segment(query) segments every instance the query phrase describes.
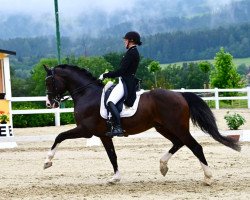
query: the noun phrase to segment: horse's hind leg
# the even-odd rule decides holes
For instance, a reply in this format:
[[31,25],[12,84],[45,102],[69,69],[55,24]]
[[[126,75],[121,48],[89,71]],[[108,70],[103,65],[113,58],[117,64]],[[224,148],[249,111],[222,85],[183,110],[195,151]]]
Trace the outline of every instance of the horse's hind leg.
[[168,131],[162,127],[155,127],[158,132],[165,137],[170,140],[173,144],[172,148],[166,153],[161,157],[160,162],[160,171],[163,176],[165,176],[168,171],[168,167],[167,164],[169,160],[183,145],[183,144],[177,137],[172,134],[168,133]]
[[117,161],[117,157],[113,143],[112,138],[104,136],[105,137],[100,137],[100,138],[107,153],[114,170],[114,174],[112,178],[109,181],[108,179],[108,183],[114,184],[115,183],[120,181],[121,179],[120,173],[119,173]]
[[199,160],[201,165],[204,172],[205,178],[204,180],[205,184],[210,185],[211,185],[212,181],[212,174],[210,168],[209,169],[208,164],[204,155],[202,146],[194,139],[190,133],[183,135],[184,137],[181,138],[183,142],[193,153]]

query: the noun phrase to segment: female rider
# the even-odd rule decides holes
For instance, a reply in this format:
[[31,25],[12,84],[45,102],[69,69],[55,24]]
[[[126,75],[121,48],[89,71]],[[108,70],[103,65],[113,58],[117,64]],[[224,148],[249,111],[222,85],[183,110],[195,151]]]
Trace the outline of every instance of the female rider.
[[127,90],[127,96],[124,103],[127,107],[132,107],[134,102],[136,98],[136,85],[135,74],[139,65],[140,57],[139,53],[137,49],[137,45],[141,45],[142,44],[139,33],[132,31],[125,34],[124,39],[124,43],[127,50],[126,54],[124,56],[121,61],[120,66],[118,70],[102,74],[98,79],[112,78],[119,77],[119,83],[115,86],[110,95],[107,101],[107,107],[112,116],[113,121],[114,125],[111,131],[105,134],[110,137],[117,136],[123,136],[124,131],[121,126],[120,115],[115,105],[124,95],[124,84]]

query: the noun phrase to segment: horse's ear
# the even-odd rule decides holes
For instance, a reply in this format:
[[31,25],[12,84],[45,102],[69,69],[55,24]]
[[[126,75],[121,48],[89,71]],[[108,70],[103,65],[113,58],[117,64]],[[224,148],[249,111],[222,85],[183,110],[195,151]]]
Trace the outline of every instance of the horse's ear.
[[43,65],[46,72],[49,73],[50,71],[50,69],[45,65]]

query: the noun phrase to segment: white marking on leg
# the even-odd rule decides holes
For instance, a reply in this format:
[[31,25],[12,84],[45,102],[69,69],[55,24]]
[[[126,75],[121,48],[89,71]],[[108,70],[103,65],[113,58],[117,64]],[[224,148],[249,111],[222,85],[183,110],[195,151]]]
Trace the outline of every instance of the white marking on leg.
[[168,171],[168,167],[167,164],[169,160],[173,155],[174,154],[172,154],[168,152],[169,153],[164,154],[160,160],[160,171],[163,176],[165,176]]
[[163,162],[168,162],[168,160],[174,155],[168,152],[165,154],[164,154],[160,160]]
[[60,144],[57,144],[54,149],[49,151],[47,154],[47,156],[45,160],[45,164],[46,163],[52,162],[51,161],[53,158],[55,154],[56,150],[59,145]]
[[204,178],[204,183],[207,185],[211,185],[212,183],[212,173],[209,167],[201,162],[200,163],[204,172],[205,177]]
[[114,184],[120,181],[121,180],[121,176],[119,171],[117,170],[116,172],[111,179],[108,180],[109,185],[110,184]]

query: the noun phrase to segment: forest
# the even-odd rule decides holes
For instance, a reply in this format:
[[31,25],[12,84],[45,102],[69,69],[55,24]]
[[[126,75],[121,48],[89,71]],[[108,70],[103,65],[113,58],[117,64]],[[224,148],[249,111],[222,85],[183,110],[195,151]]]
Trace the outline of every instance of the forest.
[[[205,30],[185,32],[180,31],[171,33],[163,33],[150,36],[143,38],[143,45],[139,49],[142,56],[148,58],[159,61],[161,63],[170,63],[180,61],[189,61],[196,60],[213,59],[217,51],[223,46],[228,51],[236,58],[250,57],[250,24],[245,24],[239,26],[221,27],[211,30]],[[56,42],[54,37],[36,37],[34,38],[18,38],[6,40],[0,40],[0,48],[13,50],[17,52],[17,55],[11,59],[11,64],[13,69],[18,77],[24,78],[28,77],[31,69],[42,58],[56,58]],[[87,57],[92,56],[101,56],[113,52],[118,52],[120,53],[124,51],[123,43],[121,38],[115,38],[83,39],[72,40],[64,36],[61,41],[62,45],[62,57],[68,57],[72,55],[77,56],[83,56]]]
[[[211,12],[208,8],[203,6],[198,8],[195,6],[194,16],[183,13],[178,17],[175,15],[163,14],[165,7],[160,12],[161,17],[154,18],[155,21],[146,21],[140,20],[136,22],[140,28],[141,32],[143,45],[139,49],[141,56],[141,66],[142,71],[138,72],[139,78],[143,79],[143,86],[147,89],[155,86],[155,74],[149,72],[148,68],[151,62],[155,61],[166,65],[157,78],[161,87],[174,89],[182,87],[191,88],[202,88],[204,80],[208,75],[204,75],[198,66],[199,62],[191,62],[198,60],[213,60],[217,53],[222,47],[235,58],[243,58],[250,57],[250,25],[249,21],[250,1],[236,1],[217,12]],[[102,34],[97,37],[91,34],[82,33],[73,38],[64,33],[61,39],[61,50],[64,63],[73,64],[78,64],[90,70],[99,68],[105,70],[102,66],[106,66],[109,69],[115,69],[119,64],[119,60],[125,51],[122,39],[124,31],[132,27],[132,22],[124,22],[113,26],[108,29],[104,27]],[[36,66],[45,60],[52,62],[54,66],[57,64],[56,59],[57,54],[56,47],[56,39],[53,35],[22,37],[9,37],[5,36],[1,36],[0,43],[0,48],[16,51],[17,55],[11,57],[11,68],[13,96],[43,95],[30,87]],[[236,66],[239,73],[246,78],[246,74],[249,73],[249,66],[243,63],[242,65]],[[196,78],[196,82],[190,78],[188,83],[186,78],[179,78],[195,72],[202,74]],[[17,21],[18,25],[11,28],[21,28],[26,21],[30,19],[26,16],[26,18],[21,18]],[[102,71],[98,70],[94,70],[93,73],[97,77]],[[40,30],[37,24],[35,28],[29,27],[29,32],[36,29]],[[4,32],[11,36],[11,31],[6,28]],[[182,62],[180,65],[174,65],[169,63]],[[24,24],[22,29],[28,28]],[[16,17],[12,17],[13,22]],[[28,25],[32,26],[31,21]],[[160,31],[160,27],[165,27],[161,30]]]

